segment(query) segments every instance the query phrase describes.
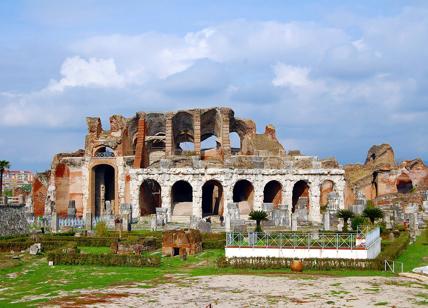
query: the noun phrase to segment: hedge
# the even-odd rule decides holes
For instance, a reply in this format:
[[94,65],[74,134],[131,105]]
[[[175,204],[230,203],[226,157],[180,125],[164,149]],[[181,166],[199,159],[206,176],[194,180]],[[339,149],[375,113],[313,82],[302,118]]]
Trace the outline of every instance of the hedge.
[[[309,258],[307,259],[303,259],[304,268],[314,270],[323,270],[346,269],[376,270],[382,269],[383,263],[381,263],[377,260],[355,259],[323,259]],[[251,269],[279,269],[290,268],[291,262],[296,259],[290,258],[277,258],[269,257],[265,258],[261,257],[247,258],[233,258],[219,257],[217,260],[217,266],[221,268],[229,267]]]
[[224,249],[226,244],[225,238],[221,240],[215,240],[203,241],[202,244],[203,249]]
[[[367,260],[365,259],[360,260],[356,259],[315,259],[313,258],[303,259],[304,268],[308,269],[317,270],[348,269],[375,270],[384,270],[384,260],[394,260],[404,251],[409,243],[410,238],[408,232],[403,233],[391,243],[382,246],[382,250],[376,259]],[[264,258],[260,257],[256,258],[231,258],[219,257],[217,260],[217,266],[222,268],[225,267],[241,268],[258,269],[274,269],[289,268],[292,258]]]
[[64,253],[56,251],[54,252],[50,252],[47,257],[49,261],[53,261],[53,265],[87,265],[110,266],[142,267],[156,267],[160,266],[161,260],[160,256],[147,256],[127,255],[105,254],[94,254]]

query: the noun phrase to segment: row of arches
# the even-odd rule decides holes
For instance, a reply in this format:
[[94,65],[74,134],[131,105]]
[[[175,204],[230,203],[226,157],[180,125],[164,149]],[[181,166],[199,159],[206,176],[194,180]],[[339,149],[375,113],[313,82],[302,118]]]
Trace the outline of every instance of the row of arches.
[[[224,209],[224,190],[222,184],[218,181],[213,179],[205,182],[202,188],[202,216],[223,215]],[[171,186],[171,205],[172,215],[177,216],[188,216],[192,215],[193,192],[193,188],[189,182],[180,179]],[[145,179],[140,187],[140,194],[139,198],[140,212],[142,216],[156,213],[156,208],[162,206],[161,187],[159,183],[152,179]],[[236,182],[233,188],[233,202],[238,203],[242,215],[246,215],[254,208],[254,185],[249,181],[244,179]],[[306,181],[300,180],[294,184],[292,195],[292,213],[298,207],[310,207],[309,195],[310,187]],[[276,180],[272,180],[265,185],[263,193],[263,203],[271,203],[277,208],[283,201],[282,193],[283,189],[282,184]],[[320,202],[322,206],[324,201],[329,202],[326,195],[330,192],[334,191],[334,182],[327,180],[321,186]]]

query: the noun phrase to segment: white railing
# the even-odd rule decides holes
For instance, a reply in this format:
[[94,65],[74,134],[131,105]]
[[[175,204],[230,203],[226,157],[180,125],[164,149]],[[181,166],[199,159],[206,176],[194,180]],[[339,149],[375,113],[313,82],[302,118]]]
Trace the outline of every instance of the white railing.
[[380,232],[378,227],[366,233],[334,233],[290,232],[264,233],[250,232],[246,233],[234,232],[230,232],[226,233],[226,247],[244,247],[261,248],[265,247],[276,248],[298,248],[317,249],[322,248],[349,249],[353,249],[357,248],[368,249],[380,240]]
[[402,262],[396,261],[392,261],[384,260],[384,271],[389,271],[393,273],[399,272],[403,273],[404,269],[403,271],[404,264]]

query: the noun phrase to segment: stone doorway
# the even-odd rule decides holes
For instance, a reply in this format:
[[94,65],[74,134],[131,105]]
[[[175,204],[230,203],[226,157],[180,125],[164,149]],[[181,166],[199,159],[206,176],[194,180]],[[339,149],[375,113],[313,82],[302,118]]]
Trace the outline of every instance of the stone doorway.
[[160,208],[162,204],[161,193],[161,189],[160,185],[157,181],[150,179],[146,179],[148,180],[144,180],[140,187],[140,193],[139,197],[140,205],[140,215],[143,216],[154,214],[156,214],[156,208]]
[[[115,198],[115,170],[112,166],[104,164],[95,166],[93,169],[94,183],[93,191],[94,197],[94,208],[93,214],[97,217],[107,214],[111,214],[114,212]],[[106,201],[109,201],[110,205],[106,207]]]
[[202,188],[202,215],[203,217],[215,215],[223,215],[223,187],[218,181],[214,180],[210,180],[205,183]]

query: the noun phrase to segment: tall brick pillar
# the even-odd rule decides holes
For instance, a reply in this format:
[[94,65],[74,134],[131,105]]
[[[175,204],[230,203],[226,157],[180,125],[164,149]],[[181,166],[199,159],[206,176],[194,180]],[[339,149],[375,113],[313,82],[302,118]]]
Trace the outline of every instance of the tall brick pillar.
[[173,113],[167,113],[166,116],[166,128],[165,153],[166,157],[169,157],[173,155],[175,150],[174,147],[174,139],[172,119],[173,117]]
[[140,168],[145,167],[144,157],[145,155],[145,130],[146,132],[145,115],[141,114],[138,121],[137,135],[137,139],[135,151],[134,168]]
[[222,136],[221,141],[222,139],[222,149],[224,154],[224,158],[230,158],[231,154],[230,138],[229,133],[230,135],[230,127],[229,110],[221,110],[221,115],[222,127],[221,132]]
[[201,154],[201,121],[200,110],[195,110],[193,114],[193,119],[194,139],[194,150],[197,156]]

